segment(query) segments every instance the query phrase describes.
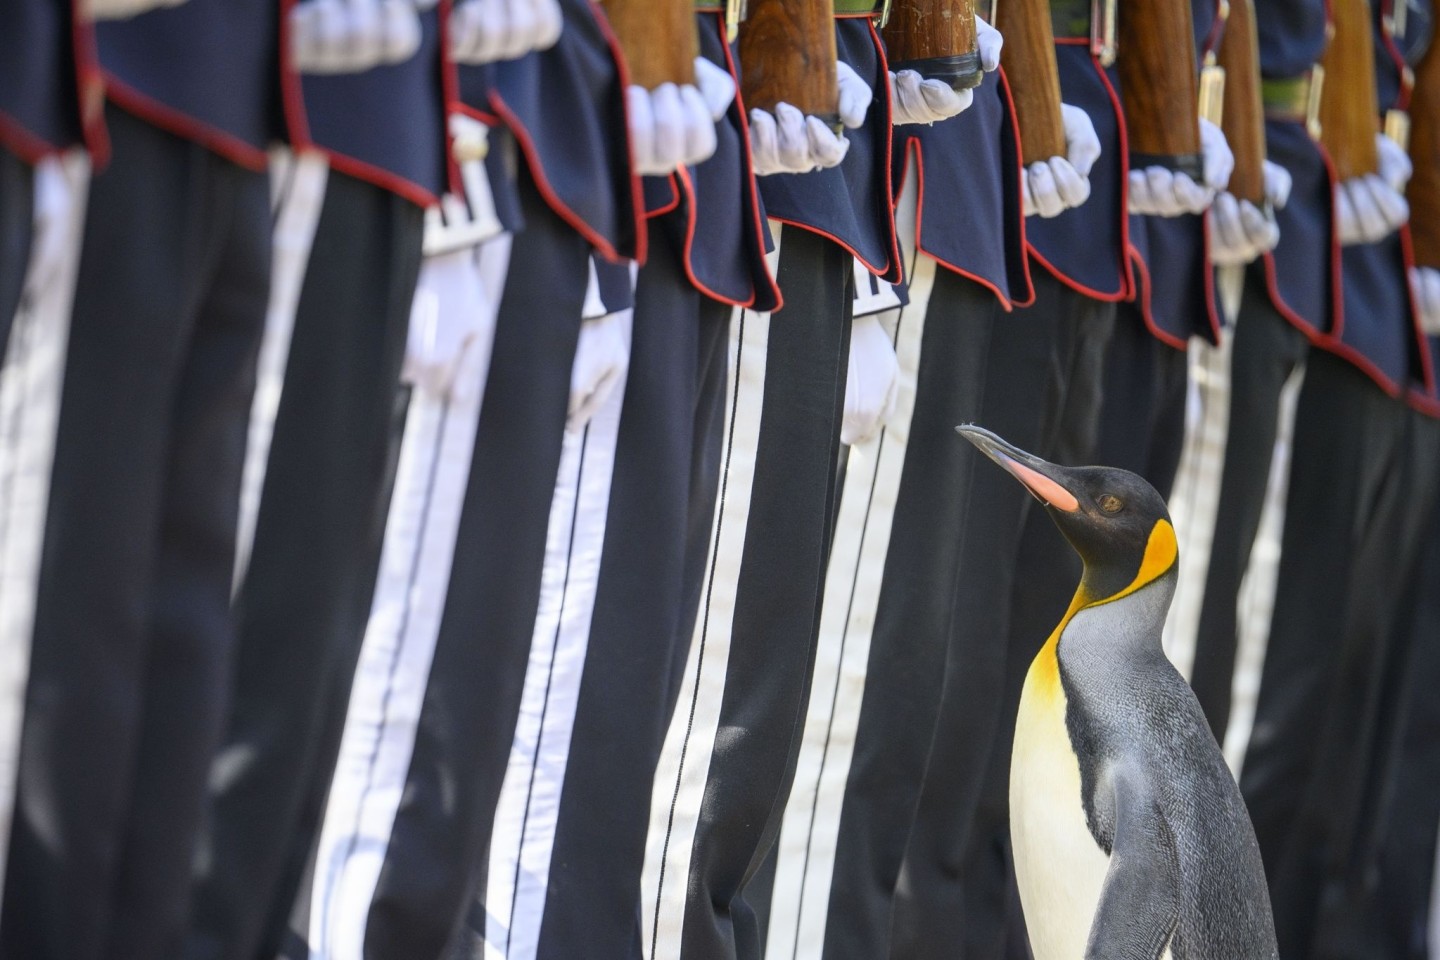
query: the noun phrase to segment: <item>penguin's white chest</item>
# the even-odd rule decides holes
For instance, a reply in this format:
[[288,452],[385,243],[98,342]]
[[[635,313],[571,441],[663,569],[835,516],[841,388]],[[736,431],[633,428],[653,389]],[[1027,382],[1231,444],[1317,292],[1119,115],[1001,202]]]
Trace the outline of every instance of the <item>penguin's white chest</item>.
[[1012,760],[1010,788],[1011,831],[1017,881],[1035,960],[1082,960],[1110,859],[1090,833],[1085,817],[1079,763],[1071,745],[1065,723],[1066,702],[1052,643],[1038,656],[1027,677],[1017,721]]

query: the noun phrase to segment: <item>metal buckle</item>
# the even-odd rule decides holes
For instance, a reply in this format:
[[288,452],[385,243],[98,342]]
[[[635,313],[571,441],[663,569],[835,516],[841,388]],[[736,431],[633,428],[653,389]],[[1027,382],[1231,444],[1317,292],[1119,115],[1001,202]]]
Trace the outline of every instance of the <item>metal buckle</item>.
[[1092,0],[1091,27],[1091,52],[1099,61],[1102,67],[1109,67],[1115,62],[1117,49],[1117,40],[1116,0]]
[[884,28],[888,21],[891,10],[892,0],[884,0],[881,11],[879,23],[880,28]]
[[1405,110],[1391,109],[1386,112],[1384,127],[1385,136],[1394,142],[1404,151],[1408,152],[1411,132],[1411,118]]
[[748,11],[745,0],[726,0],[725,14],[727,42],[732,44],[736,42],[740,22],[745,19]]
[[1325,80],[1325,70],[1322,65],[1317,64],[1312,67],[1310,73],[1308,94],[1305,113],[1306,128],[1312,138],[1318,142],[1321,136],[1322,127],[1320,119],[1322,93]]
[[1214,62],[1214,53],[1207,53],[1206,62],[1200,73],[1198,108],[1198,115],[1219,127],[1222,123],[1224,107],[1224,95],[1226,80],[1226,69]]

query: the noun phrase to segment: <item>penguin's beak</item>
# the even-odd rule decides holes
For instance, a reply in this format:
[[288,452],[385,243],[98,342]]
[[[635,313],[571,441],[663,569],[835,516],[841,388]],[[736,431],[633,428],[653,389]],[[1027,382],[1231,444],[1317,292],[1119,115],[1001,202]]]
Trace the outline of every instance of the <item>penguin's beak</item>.
[[971,424],[956,426],[956,431],[1019,480],[1035,497],[1053,508],[1069,513],[1079,511],[1078,499],[1057,478],[1060,468],[1011,445],[992,432]]

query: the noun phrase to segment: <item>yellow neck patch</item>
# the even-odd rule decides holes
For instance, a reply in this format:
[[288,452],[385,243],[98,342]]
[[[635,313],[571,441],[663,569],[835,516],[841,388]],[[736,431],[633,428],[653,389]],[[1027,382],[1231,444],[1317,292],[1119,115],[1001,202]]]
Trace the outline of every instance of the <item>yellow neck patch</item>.
[[1137,574],[1130,584],[1113,596],[1102,598],[1090,598],[1083,581],[1077,590],[1065,614],[1037,655],[1027,676],[1026,685],[1035,684],[1035,694],[1047,697],[1061,696],[1058,656],[1058,642],[1067,625],[1081,609],[1115,601],[1134,593],[1169,570],[1178,559],[1178,544],[1172,525],[1162,518],[1153,527]]

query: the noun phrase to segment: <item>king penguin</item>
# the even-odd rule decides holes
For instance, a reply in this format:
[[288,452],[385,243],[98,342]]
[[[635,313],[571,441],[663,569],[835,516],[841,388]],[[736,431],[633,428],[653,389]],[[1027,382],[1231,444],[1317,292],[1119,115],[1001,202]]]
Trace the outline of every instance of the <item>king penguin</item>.
[[1162,652],[1161,634],[1177,580],[1178,544],[1163,499],[1143,478],[1112,467],[1060,467],[1016,449],[991,432],[967,424],[956,429],[1037,496],[1084,563],[1084,574],[1068,610],[1032,663],[1024,684],[1013,747],[1009,798],[1014,866],[1035,960],[1274,960],[1278,955],[1268,892],[1258,845],[1239,791],[1191,689]]

